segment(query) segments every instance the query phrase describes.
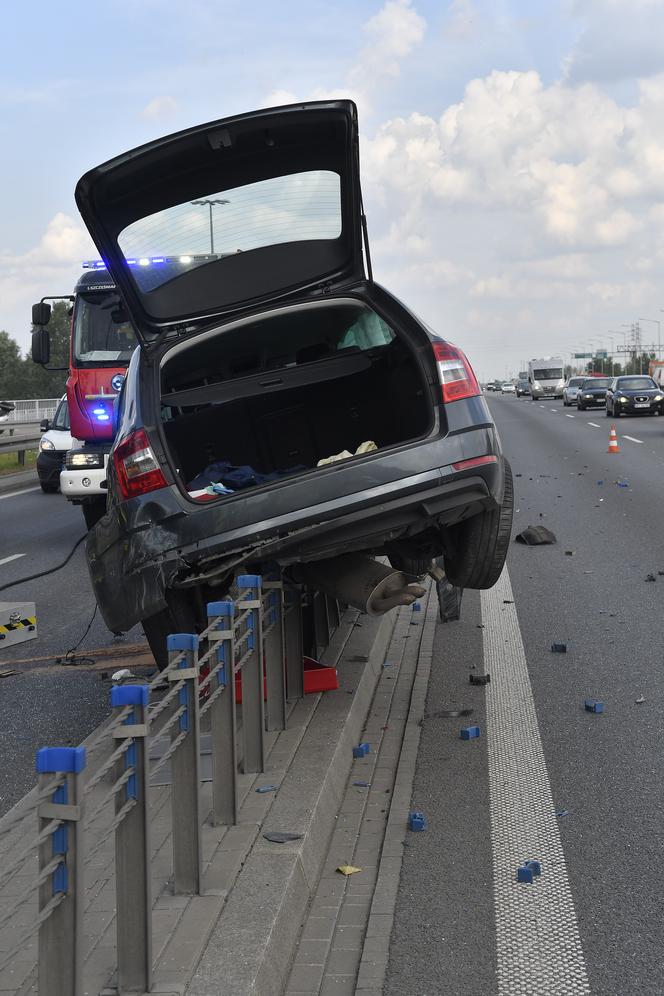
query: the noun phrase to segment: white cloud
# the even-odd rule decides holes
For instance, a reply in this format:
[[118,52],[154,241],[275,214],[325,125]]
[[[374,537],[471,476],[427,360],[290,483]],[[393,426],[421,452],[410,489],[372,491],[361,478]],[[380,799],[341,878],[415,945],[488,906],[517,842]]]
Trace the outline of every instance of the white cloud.
[[147,119],[164,119],[172,116],[178,111],[179,107],[178,101],[174,97],[166,95],[162,95],[154,98],[141,110],[141,116]]

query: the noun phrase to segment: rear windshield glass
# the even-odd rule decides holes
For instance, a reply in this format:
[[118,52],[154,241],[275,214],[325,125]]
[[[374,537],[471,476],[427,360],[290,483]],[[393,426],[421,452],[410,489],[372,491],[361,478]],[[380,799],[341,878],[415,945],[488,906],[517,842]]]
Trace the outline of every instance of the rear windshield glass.
[[340,237],[342,228],[340,174],[326,170],[313,170],[294,174],[274,177],[247,185],[210,193],[193,200],[178,204],[133,222],[119,234],[118,243],[138,287],[143,292],[153,290],[186,271],[213,261],[242,252],[287,243],[316,240],[333,240]]
[[535,369],[533,372],[533,377],[537,380],[542,380],[561,379],[563,372],[561,368],[544,368],[542,369]]
[[658,387],[651,377],[631,377],[620,379],[617,384],[617,388],[620,390],[648,390]]
[[569,381],[569,382],[568,386],[573,387],[577,387],[583,384],[584,381],[583,378],[574,378]]
[[610,385],[611,381],[610,378],[592,378],[584,381],[583,384],[584,389],[588,390],[595,389],[607,389]]

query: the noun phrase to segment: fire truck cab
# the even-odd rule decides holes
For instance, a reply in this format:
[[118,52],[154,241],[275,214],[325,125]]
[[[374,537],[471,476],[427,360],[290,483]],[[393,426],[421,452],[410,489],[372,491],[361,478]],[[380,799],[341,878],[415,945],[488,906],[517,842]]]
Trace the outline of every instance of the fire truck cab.
[[[60,478],[60,490],[68,500],[81,505],[88,529],[104,514],[106,503],[106,469],[115,431],[114,407],[123,383],[128,364],[137,342],[132,326],[124,317],[116,287],[103,265],[99,262],[83,263],[84,271],[76,285],[73,297],[66,295],[73,303],[70,348],[69,376],[66,383],[73,447],[68,451]],[[51,355],[47,326],[50,316],[50,306],[45,298],[33,308],[32,318],[34,326],[32,356],[35,362],[47,364]]]

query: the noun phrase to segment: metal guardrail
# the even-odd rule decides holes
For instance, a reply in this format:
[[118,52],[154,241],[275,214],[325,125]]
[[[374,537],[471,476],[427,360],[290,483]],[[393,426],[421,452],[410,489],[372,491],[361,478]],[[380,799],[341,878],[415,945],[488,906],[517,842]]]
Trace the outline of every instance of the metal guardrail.
[[[326,642],[339,620],[339,605],[323,595],[312,595],[304,605],[302,588],[286,585],[278,574],[267,577],[247,573],[236,578],[231,598],[207,604],[208,626],[201,634],[174,634],[168,637],[168,665],[148,683],[119,685],[111,690],[112,720],[82,747],[41,749],[37,754],[38,789],[31,807],[0,819],[0,840],[18,834],[25,845],[0,872],[0,889],[39,860],[37,872],[0,913],[0,937],[19,909],[38,893],[37,912],[27,928],[13,941],[0,943],[0,971],[11,963],[38,929],[38,992],[44,996],[84,996],[83,923],[86,907],[85,871],[111,834],[115,841],[117,992],[151,992],[152,979],[152,901],[151,780],[164,765],[171,763],[172,886],[174,894],[199,895],[203,889],[202,823],[215,825],[234,825],[238,818],[238,773],[236,683],[241,680],[242,714],[242,771],[261,772],[265,769],[265,732],[286,729],[286,694],[291,699],[303,696],[303,613],[307,613],[313,646]],[[208,714],[211,734],[212,774],[211,813],[202,813],[200,765],[201,719]],[[30,840],[27,823],[37,821],[37,833]],[[104,779],[112,782],[99,800],[99,787]],[[167,748],[160,754],[153,749],[167,738]],[[104,760],[89,764],[99,754]],[[166,685],[162,698],[155,696]]]

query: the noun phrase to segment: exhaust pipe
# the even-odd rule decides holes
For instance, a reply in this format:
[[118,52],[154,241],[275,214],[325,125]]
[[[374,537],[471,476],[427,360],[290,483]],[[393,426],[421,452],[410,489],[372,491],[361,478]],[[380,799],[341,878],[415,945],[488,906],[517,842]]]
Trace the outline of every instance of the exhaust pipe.
[[302,581],[310,586],[371,616],[380,615],[399,605],[409,606],[425,593],[426,589],[417,584],[410,583],[406,574],[381,564],[367,556],[359,554],[348,554],[331,559],[298,565],[298,572]]

